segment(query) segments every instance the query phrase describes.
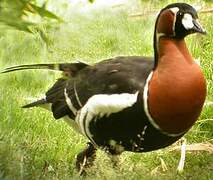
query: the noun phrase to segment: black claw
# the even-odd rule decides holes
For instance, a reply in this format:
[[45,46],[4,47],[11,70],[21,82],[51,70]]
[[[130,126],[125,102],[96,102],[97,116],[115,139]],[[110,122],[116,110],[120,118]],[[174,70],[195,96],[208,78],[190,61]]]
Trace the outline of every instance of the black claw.
[[80,176],[81,175],[86,175],[86,169],[92,166],[94,162],[96,155],[96,149],[92,143],[87,143],[87,147],[81,152],[77,155],[76,164],[76,168],[78,171]]

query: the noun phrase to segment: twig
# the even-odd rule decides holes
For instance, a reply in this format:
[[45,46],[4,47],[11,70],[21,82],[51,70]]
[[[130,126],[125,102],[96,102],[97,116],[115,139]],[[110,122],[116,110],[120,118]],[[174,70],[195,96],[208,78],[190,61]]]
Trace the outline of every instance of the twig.
[[87,161],[87,157],[85,156],[83,160],[83,162],[81,166],[80,165],[79,175],[82,175],[83,172]]
[[117,4],[110,6],[113,8],[119,8],[125,6],[125,4],[123,3],[119,3],[121,4]]
[[160,158],[161,164],[161,165],[163,172],[167,171],[168,169],[165,162],[162,158]]
[[128,15],[130,16],[128,17],[134,18],[141,17],[145,17],[149,15],[153,15],[158,13],[158,11],[156,10],[152,11],[150,11],[140,12]]
[[212,106],[213,104],[213,102],[211,101],[206,101],[204,105],[207,106]]
[[199,13],[213,13],[213,8],[208,8],[210,9],[204,9],[199,11]]
[[[194,152],[205,151],[209,153],[213,154],[213,144],[209,143],[196,143],[194,144],[186,145],[186,151]],[[172,148],[168,151],[178,151],[180,150],[180,146],[176,146]]]
[[[157,10],[153,10],[153,11],[138,12],[138,13],[131,14],[128,16],[134,18],[141,17],[145,17],[149,15],[153,15],[158,13],[158,11]],[[197,12],[202,13],[213,13],[213,8],[210,8],[206,9],[200,10]]]

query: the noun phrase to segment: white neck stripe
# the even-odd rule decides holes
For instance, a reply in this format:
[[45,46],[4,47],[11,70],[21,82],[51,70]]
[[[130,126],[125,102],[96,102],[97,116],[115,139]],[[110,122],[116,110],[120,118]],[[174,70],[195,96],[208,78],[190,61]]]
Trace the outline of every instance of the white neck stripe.
[[170,8],[170,9],[174,14],[175,16],[177,13],[180,9],[177,7],[172,7],[174,8]]
[[70,98],[68,96],[66,88],[65,87],[64,92],[65,100],[70,110],[71,110],[74,115],[76,115],[77,111],[75,107],[73,105]]
[[145,113],[148,118],[149,122],[158,130],[162,133],[168,136],[172,137],[176,137],[181,135],[185,133],[186,131],[179,133],[175,134],[171,133],[168,133],[161,129],[160,127],[155,121],[152,117],[150,113],[149,114],[148,101],[148,93],[149,83],[153,75],[153,71],[152,70],[148,77],[145,84],[143,94],[144,105],[144,109]]
[[156,45],[157,49],[157,54],[159,51],[159,42],[160,38],[165,36],[167,36],[163,33],[156,32],[156,43],[157,47]]
[[76,90],[76,85],[74,81],[74,91],[76,99],[80,107],[82,107],[82,105],[80,101],[79,97]]
[[173,12],[174,16],[173,26],[172,27],[174,37],[175,35],[175,31],[176,17],[177,13],[179,10],[179,8],[177,7],[173,7],[175,8],[171,8],[169,9]]

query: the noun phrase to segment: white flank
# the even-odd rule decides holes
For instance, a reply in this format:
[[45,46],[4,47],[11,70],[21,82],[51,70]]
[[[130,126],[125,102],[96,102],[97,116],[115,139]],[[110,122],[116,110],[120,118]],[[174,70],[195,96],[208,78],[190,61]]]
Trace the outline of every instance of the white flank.
[[68,96],[66,88],[65,87],[64,92],[65,100],[69,108],[73,113],[75,116],[77,112],[77,111],[75,107],[73,105],[70,98]]
[[194,26],[193,19],[191,14],[185,13],[187,14],[184,14],[182,21],[182,23],[185,29],[188,30],[193,28]]
[[134,104],[135,104],[137,100],[138,92],[134,94],[125,93],[119,94],[111,94],[113,95],[100,94],[92,96],[78,113],[76,118],[76,122],[77,122],[82,133],[92,140],[92,136],[89,130],[89,125],[92,119],[99,118],[99,117],[108,116],[113,113],[119,112],[128,107],[130,107]]

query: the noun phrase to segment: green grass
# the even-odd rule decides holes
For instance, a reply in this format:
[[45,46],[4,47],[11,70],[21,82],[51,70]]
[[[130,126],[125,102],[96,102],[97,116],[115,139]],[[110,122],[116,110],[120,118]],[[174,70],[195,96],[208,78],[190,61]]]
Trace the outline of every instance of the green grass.
[[[60,120],[54,120],[51,114],[42,109],[21,109],[20,107],[27,102],[26,98],[33,97],[39,97],[47,90],[59,75],[52,72],[42,71],[28,71],[0,75],[0,179],[10,180],[11,179],[78,179],[80,178],[75,170],[75,155],[82,150],[87,142],[85,138],[73,131],[67,124]],[[153,52],[152,45],[152,40],[155,16],[151,14],[149,17],[135,18],[129,18],[126,10],[119,9],[105,9],[101,11],[94,11],[88,14],[80,14],[73,11],[69,17],[69,23],[50,29],[44,25],[51,44],[44,43],[38,34],[34,35],[12,30],[0,32],[0,69],[13,65],[20,64],[48,62],[67,62],[78,60],[83,60],[91,64],[103,59],[120,55],[141,55],[152,56]],[[183,173],[179,175],[176,171],[180,154],[179,152],[169,152],[169,147],[161,150],[153,152],[140,154],[128,153],[122,153],[120,160],[120,167],[117,169],[112,168],[112,164],[104,152],[99,151],[95,165],[85,179],[181,179],[196,179],[200,180],[213,178],[213,155],[206,152],[187,153],[186,160],[186,165]],[[208,92],[207,99],[213,102],[213,63],[212,59],[213,55],[213,31],[212,26],[213,18],[212,14],[200,14],[200,20],[207,29],[208,33],[207,37],[196,35],[187,38],[187,42],[190,50],[195,58],[200,58],[202,67],[208,83]],[[213,137],[213,106],[205,106],[198,121],[186,136],[188,143],[207,142],[212,143]],[[168,170],[163,171],[160,159],[163,159],[167,166]],[[172,1],[168,1],[164,3],[156,3],[155,7],[161,7]]]

